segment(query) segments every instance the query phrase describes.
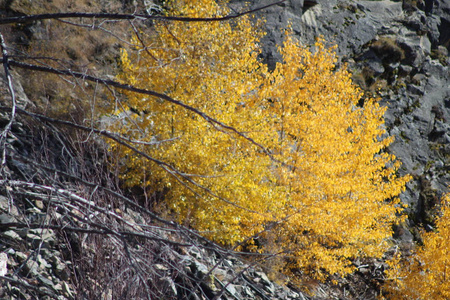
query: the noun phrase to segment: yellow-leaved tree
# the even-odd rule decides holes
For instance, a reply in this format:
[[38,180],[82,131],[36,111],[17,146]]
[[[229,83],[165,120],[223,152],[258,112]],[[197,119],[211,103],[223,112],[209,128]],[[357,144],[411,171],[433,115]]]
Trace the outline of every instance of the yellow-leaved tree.
[[[227,130],[209,122],[193,112],[163,100],[128,93],[127,108],[140,113],[128,114],[118,113],[122,116],[115,128],[134,140],[153,143],[153,146],[138,146],[152,157],[167,162],[186,176],[177,175],[151,165],[127,148],[119,147],[120,156],[126,158],[123,165],[123,180],[127,186],[147,186],[156,191],[168,189],[167,208],[183,222],[187,222],[208,237],[225,244],[232,244],[260,231],[266,221],[276,187],[261,182],[275,181],[268,171],[270,160],[259,153],[257,147],[232,134],[224,134]],[[275,131],[265,132],[266,121],[262,112],[263,108],[254,104],[257,90],[262,83],[267,68],[256,59],[260,52],[258,42],[262,34],[254,29],[248,17],[244,16],[233,22],[157,22],[149,34],[141,33],[142,37],[133,39],[137,52],[123,52],[121,57],[123,71],[119,78],[124,82],[165,94],[201,111],[245,133],[261,143]],[[167,4],[174,8],[167,14],[194,17],[216,17],[228,14],[229,10],[213,1],[171,1]],[[191,179],[206,189],[189,184]],[[144,39],[147,46],[144,51],[140,39]]]
[[272,100],[271,113],[277,116],[273,125],[280,134],[278,148],[279,158],[292,168],[279,168],[280,184],[288,188],[285,215],[292,217],[278,227],[278,244],[295,257],[289,268],[308,270],[318,278],[335,273],[345,274],[352,271],[351,259],[358,256],[381,257],[388,247],[386,238],[391,236],[392,224],[402,219],[396,216],[400,209],[398,196],[403,190],[410,176],[398,177],[396,171],[400,165],[394,156],[381,151],[392,142],[392,137],[385,137],[386,132],[383,127],[385,107],[380,107],[375,99],[365,99],[364,108],[357,105],[363,94],[351,80],[351,74],[344,68],[335,71],[336,58],[332,49],[326,49],[320,40],[315,44],[313,53],[288,36],[281,50],[284,62],[277,64],[275,71],[268,75],[264,96]]
[[443,200],[441,216],[437,219],[435,231],[428,232],[423,235],[423,245],[418,247],[417,251],[413,252],[409,257],[401,257],[400,252],[389,262],[390,268],[387,272],[388,279],[386,289],[390,299],[426,299],[441,300],[450,299],[450,214],[450,194],[447,194]]
[[[208,121],[183,107],[164,100],[127,92],[124,107],[113,112],[118,120],[111,127],[132,139],[140,141],[136,146],[142,151],[175,167],[180,173],[171,172],[148,162],[123,146],[111,145],[121,159],[122,177],[126,186],[142,186],[155,190],[166,190],[165,207],[181,222],[187,223],[209,238],[232,246],[270,227],[270,234],[262,233],[266,240],[274,236],[273,245],[290,256],[286,270],[302,270],[322,279],[329,274],[345,274],[352,271],[351,260],[359,256],[381,256],[386,249],[386,242],[399,209],[399,195],[409,178],[396,176],[399,165],[393,156],[382,151],[393,139],[386,138],[383,123],[384,109],[373,99],[366,99],[363,107],[357,106],[362,96],[344,67],[337,70],[334,49],[328,49],[320,39],[312,49],[302,46],[288,34],[281,51],[284,60],[271,72],[259,60],[261,32],[245,16],[231,21],[213,22],[157,22],[150,33],[142,33],[132,41],[137,51],[123,51],[121,81],[165,94],[201,111],[236,129],[255,141],[251,142],[224,127]],[[167,3],[172,8],[167,14],[194,17],[215,17],[229,14],[227,7],[210,0],[183,1],[175,0]],[[261,144],[272,153],[271,157],[255,144]],[[271,248],[262,243],[257,250],[266,251]]]

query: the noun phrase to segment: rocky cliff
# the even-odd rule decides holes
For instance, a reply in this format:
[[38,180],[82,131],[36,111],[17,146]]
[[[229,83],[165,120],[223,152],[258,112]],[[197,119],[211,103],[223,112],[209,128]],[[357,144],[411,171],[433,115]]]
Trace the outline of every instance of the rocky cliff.
[[[271,257],[242,255],[207,241],[190,229],[165,220],[147,209],[146,200],[120,189],[113,174],[106,170],[107,161],[98,141],[86,143],[94,132],[90,127],[77,128],[47,116],[28,114],[20,109],[37,106],[37,112],[44,112],[43,105],[52,105],[56,84],[41,84],[48,91],[40,95],[30,83],[34,80],[31,74],[12,70],[11,74],[18,108],[13,124],[2,145],[6,160],[0,174],[0,297],[6,299],[219,299],[376,299],[384,265],[382,261],[355,262],[360,269],[357,273],[334,284],[305,283],[304,287],[282,286],[286,279],[270,273]],[[283,42],[282,30],[290,24],[294,33],[305,45],[312,44],[317,36],[323,36],[330,45],[337,44],[341,64],[347,64],[354,75],[354,79],[368,94],[381,97],[383,104],[388,106],[386,121],[388,132],[397,138],[388,149],[404,163],[400,172],[412,174],[414,178],[400,198],[409,205],[409,225],[397,230],[397,239],[405,245],[417,240],[416,225],[432,229],[436,205],[450,182],[450,71],[450,2],[445,0],[404,1],[292,0],[283,2],[255,14],[266,19],[267,35],[264,40],[263,59],[272,67],[280,58],[276,47]],[[21,48],[49,36],[42,21],[0,27],[1,31],[19,56]],[[96,74],[112,72],[118,45],[106,43],[88,55],[73,45],[66,51],[72,60],[84,63],[88,70],[95,60]],[[150,1],[134,4],[123,1],[99,1],[106,5],[94,9],[106,9],[157,12],[160,6]],[[11,99],[4,71],[0,87],[0,124],[5,127],[11,119]],[[25,1],[7,1],[0,5],[1,18],[29,13]],[[231,1],[230,5],[237,11],[244,6],[242,1]],[[273,2],[265,0],[249,3],[252,8]],[[316,296],[307,296],[306,289],[314,291]],[[71,92],[66,95],[75,99],[80,96]],[[98,38],[89,35],[95,45]]]

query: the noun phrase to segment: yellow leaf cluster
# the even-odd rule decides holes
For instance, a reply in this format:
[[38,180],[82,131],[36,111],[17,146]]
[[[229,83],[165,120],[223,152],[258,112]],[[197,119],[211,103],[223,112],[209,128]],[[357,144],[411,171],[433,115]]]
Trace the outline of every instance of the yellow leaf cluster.
[[[157,22],[152,32],[132,41],[137,51],[123,51],[121,57],[123,72],[118,76],[121,81],[169,95],[235,128],[269,149],[278,162],[271,159],[252,143],[207,121],[186,109],[163,100],[126,92],[126,108],[113,113],[118,120],[110,128],[141,142],[137,147],[152,157],[168,163],[182,172],[182,176],[150,164],[123,146],[111,145],[120,158],[123,182],[128,186],[144,186],[155,191],[167,189],[166,208],[182,222],[188,223],[208,237],[224,244],[236,244],[270,227],[273,234],[260,237],[292,256],[286,270],[304,270],[323,280],[328,274],[345,274],[352,271],[350,260],[358,256],[381,256],[386,248],[385,239],[391,235],[391,227],[399,210],[399,195],[409,178],[395,175],[399,166],[394,157],[382,151],[393,139],[384,137],[383,120],[384,109],[373,99],[366,99],[363,107],[357,105],[363,94],[352,82],[349,74],[344,67],[337,69],[334,48],[326,48],[321,39],[311,48],[302,46],[287,33],[286,41],[280,49],[284,60],[271,72],[258,59],[261,34],[250,21],[248,16],[233,21],[221,22]],[[196,17],[222,16],[229,12],[225,7],[209,0],[171,1],[173,9],[169,14]],[[262,243],[260,251],[270,249]]]
[[[279,183],[288,189],[283,216],[293,216],[278,228],[280,232],[277,243],[283,245],[283,250],[294,253],[297,269],[310,268],[313,263],[317,278],[324,278],[328,272],[344,274],[353,271],[348,261],[357,256],[367,256],[380,257],[386,249],[385,238],[391,235],[391,224],[396,221],[400,201],[396,198],[402,191],[409,177],[400,178],[395,175],[398,165],[393,156],[380,151],[392,142],[391,138],[381,138],[386,133],[382,126],[385,108],[380,107],[375,99],[366,99],[363,108],[357,106],[362,94],[351,81],[349,73],[343,68],[335,70],[336,59],[332,49],[326,49],[323,41],[319,40],[314,46],[314,52],[302,47],[289,36],[280,51],[283,55],[284,62],[278,64],[274,72],[268,75],[264,95],[272,101],[271,113],[277,116],[273,124],[280,136],[278,145],[273,145],[282,160],[292,168],[279,168]],[[320,268],[327,270],[322,275]]]
[[[259,153],[255,147],[233,135],[224,134],[224,129],[207,122],[197,115],[179,106],[153,98],[144,98],[138,94],[127,93],[127,107],[139,114],[130,114],[123,120],[119,118],[115,128],[134,140],[156,143],[152,146],[141,146],[142,150],[154,158],[168,163],[185,174],[187,178],[170,174],[164,170],[147,164],[128,149],[120,146],[119,153],[124,160],[122,177],[127,186],[142,185],[158,190],[169,187],[167,207],[182,222],[188,222],[206,236],[226,244],[232,244],[263,229],[265,216],[276,188],[261,182],[271,182],[274,175],[267,172],[271,161]],[[138,52],[122,52],[122,72],[120,79],[133,85],[166,94],[234,127],[261,142],[266,138],[262,128],[266,125],[261,107],[254,106],[255,92],[261,84],[266,67],[257,60],[259,49],[257,43],[262,34],[254,30],[247,16],[233,22],[188,23],[180,22],[167,23],[161,22],[155,25],[155,31],[144,37],[147,46],[144,50],[137,38],[133,40]],[[224,15],[229,12],[212,1],[188,1],[184,6],[182,1],[173,1],[174,11],[170,14],[194,17],[208,17]],[[216,197],[196,186],[185,187],[179,183],[189,184],[190,179],[222,198],[229,199],[235,206]],[[238,205],[249,209],[244,214]]]
[[398,255],[393,258],[390,262],[390,268],[387,272],[388,277],[391,279],[386,286],[387,294],[389,294],[389,299],[428,299],[441,300],[450,299],[450,228],[450,193],[444,197],[441,216],[436,223],[436,230],[423,234],[423,245],[409,257],[405,258]]

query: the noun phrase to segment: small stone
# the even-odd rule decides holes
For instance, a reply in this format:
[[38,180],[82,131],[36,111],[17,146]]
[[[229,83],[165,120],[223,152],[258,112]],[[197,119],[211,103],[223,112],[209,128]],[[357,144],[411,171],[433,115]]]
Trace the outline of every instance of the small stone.
[[201,259],[202,256],[200,251],[199,249],[195,247],[191,247],[188,251],[189,254],[193,257],[197,259]]
[[13,240],[17,241],[21,241],[22,239],[18,233],[12,230],[9,230],[2,233],[3,238],[4,237],[6,237]]
[[30,274],[34,276],[38,276],[39,274],[39,266],[37,262],[31,259],[29,259],[25,264],[23,269],[24,271],[27,275]]
[[161,264],[156,264],[154,265],[156,269],[164,271],[167,271],[168,269],[167,267]]
[[228,284],[226,287],[227,292],[229,292],[233,297],[238,298],[240,298],[237,296],[239,296],[235,285],[231,284]]
[[230,276],[227,276],[227,271],[222,269],[217,268],[213,270],[213,275],[218,279],[221,281],[225,281],[232,278],[227,278]]
[[4,276],[6,275],[8,270],[7,267],[8,255],[5,253],[0,253],[0,276]]
[[23,228],[21,229],[15,230],[15,231],[22,239],[26,238],[27,234],[28,234],[29,230],[28,228]]
[[28,256],[24,253],[22,252],[16,251],[15,255],[16,257],[19,261],[20,262],[22,262],[26,260]]
[[247,286],[243,286],[242,291],[244,296],[252,298],[252,299],[256,297],[255,296],[252,290]]
[[3,196],[0,196],[0,210],[3,212],[5,212],[10,215],[15,217],[19,216],[19,214],[18,210],[15,205],[12,205],[12,204],[8,198]]
[[367,267],[363,267],[359,268],[359,272],[363,273],[361,274],[366,274],[370,273],[370,269],[368,267],[367,265]]
[[39,267],[42,269],[51,269],[52,266],[39,254],[38,253],[36,261],[39,263]]
[[28,233],[26,236],[26,239],[34,248],[39,247],[40,244],[42,240],[41,237],[32,233]]
[[195,260],[191,266],[192,270],[194,274],[197,278],[203,278],[208,272],[209,271],[206,265],[203,264],[196,260]]
[[0,224],[12,223],[15,222],[15,218],[12,216],[8,214],[3,213],[5,214],[0,214]]
[[270,281],[267,276],[264,272],[256,272],[256,274],[260,279],[261,277],[261,279],[263,283],[267,283],[270,282]]
[[62,282],[62,290],[65,295],[69,298],[73,298],[73,294],[69,286],[66,282]]
[[62,280],[68,280],[70,277],[70,271],[65,265],[61,263],[56,266],[54,270],[56,275]]
[[175,283],[174,282],[172,279],[173,278],[168,277],[164,277],[160,279],[165,282],[170,288],[171,290],[171,294],[175,296],[178,294]]
[[49,279],[41,275],[38,275],[37,278],[38,281],[43,284],[49,287],[52,287],[53,289],[53,284],[52,280]]
[[55,245],[55,235],[52,229],[33,229],[29,231],[31,232],[30,233],[34,234],[37,236],[39,236],[39,243],[43,242],[42,243],[41,247],[45,248],[49,248]]
[[261,279],[261,282],[268,291],[273,294],[274,292],[274,287],[273,283],[272,283],[264,272],[256,272],[257,276]]
[[35,203],[35,205],[38,209],[43,210],[44,208],[44,206],[43,201],[39,200],[36,200]]

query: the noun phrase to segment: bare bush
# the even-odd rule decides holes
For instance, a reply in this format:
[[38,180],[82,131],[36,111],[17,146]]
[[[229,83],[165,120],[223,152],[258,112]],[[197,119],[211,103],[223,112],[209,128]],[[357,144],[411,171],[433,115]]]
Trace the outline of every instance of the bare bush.
[[[194,231],[155,214],[146,194],[137,195],[121,190],[117,172],[106,168],[114,158],[109,156],[102,139],[111,139],[128,147],[174,176],[184,177],[183,173],[164,162],[155,160],[138,151],[133,141],[97,127],[102,123],[97,118],[102,106],[115,105],[108,102],[120,93],[120,89],[127,89],[163,98],[194,112],[212,124],[245,137],[242,133],[210,117],[205,113],[167,96],[113,81],[105,75],[113,71],[118,48],[127,46],[129,27],[142,28],[148,20],[165,18],[146,14],[59,13],[39,15],[42,11],[34,7],[20,6],[11,11],[29,15],[14,15],[0,19],[8,34],[6,38],[0,35],[6,87],[8,96],[0,100],[0,115],[3,128],[0,137],[2,161],[0,168],[0,190],[7,200],[7,206],[1,207],[1,213],[10,216],[0,223],[1,230],[24,232],[24,239],[11,240],[3,239],[0,251],[9,253],[18,264],[9,263],[8,273],[1,277],[9,284],[3,294],[20,298],[137,299],[181,299],[218,298],[225,293],[227,285],[218,290],[210,288],[209,276],[218,265],[235,253],[207,240]],[[39,257],[47,256],[55,259],[57,251],[65,262],[64,267],[54,268],[46,272],[59,278],[71,286],[55,287],[28,266],[29,261],[39,263]],[[188,252],[202,249],[214,253],[219,262],[200,272]],[[35,106],[30,111],[17,104],[16,94],[20,84]],[[42,30],[21,44],[14,40],[20,26]],[[210,22],[239,17],[244,12],[218,19],[166,18],[181,21]],[[16,69],[23,80],[11,77],[10,68]],[[20,251],[29,255],[21,262],[16,254]],[[34,241],[28,237],[31,232],[41,235]],[[82,8],[91,2],[72,2]],[[107,90],[114,96],[104,96]]]

